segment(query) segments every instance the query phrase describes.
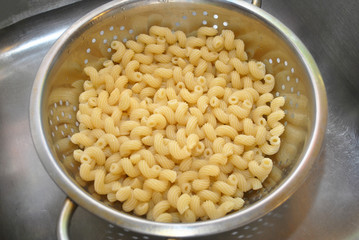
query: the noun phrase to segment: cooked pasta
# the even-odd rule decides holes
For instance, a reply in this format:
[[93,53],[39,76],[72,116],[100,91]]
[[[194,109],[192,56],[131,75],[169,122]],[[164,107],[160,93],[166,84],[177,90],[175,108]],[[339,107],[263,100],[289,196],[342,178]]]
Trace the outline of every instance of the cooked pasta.
[[[247,191],[261,189],[269,177],[271,182],[278,178],[279,168],[271,175],[274,163],[270,156],[278,152],[278,157],[285,165],[288,157],[283,151],[279,151],[281,144],[281,135],[286,134],[285,124],[281,121],[286,117],[282,109],[286,104],[284,97],[273,97],[272,91],[275,85],[275,77],[267,72],[263,62],[248,58],[243,41],[230,30],[219,31],[211,27],[202,27],[188,37],[183,31],[172,32],[168,27],[150,26],[148,34],[139,34],[136,39],[129,39],[125,44],[116,40],[110,44],[115,53],[103,63],[103,68],[85,67],[84,71],[88,79],[77,83],[84,85],[78,99],[70,100],[79,103],[76,116],[80,132],[72,133],[71,141],[67,138],[57,141],[58,147],[70,151],[70,143],[79,146],[74,150],[72,160],[80,165],[78,177],[82,181],[94,183],[89,187],[93,194],[104,195],[109,203],[122,202],[122,210],[160,222],[194,222],[200,219],[214,219],[222,217],[234,210],[239,210],[244,204],[243,196]],[[59,117],[59,127],[69,135],[68,126],[76,126]],[[289,142],[283,145],[290,152],[296,153],[297,149]],[[288,119],[290,132],[298,133],[293,121]],[[304,109],[307,102],[302,99],[297,105]]]

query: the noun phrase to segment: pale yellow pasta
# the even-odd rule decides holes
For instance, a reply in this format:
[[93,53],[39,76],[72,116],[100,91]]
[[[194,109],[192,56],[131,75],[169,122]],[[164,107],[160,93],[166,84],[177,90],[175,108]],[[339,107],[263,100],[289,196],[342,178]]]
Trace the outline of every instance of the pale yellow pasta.
[[267,158],[265,158],[261,160],[260,164],[259,165],[257,161],[250,161],[248,164],[248,168],[250,172],[262,182],[266,179],[270,172],[271,172],[273,164],[271,159]]
[[186,145],[186,129],[182,127],[183,128],[179,128],[174,139],[171,140],[176,140],[178,143],[180,147],[182,147]]
[[233,195],[235,193],[236,189],[236,185],[231,185],[225,182],[221,181],[217,181],[212,184],[213,189],[214,189],[224,194],[225,195]]
[[183,69],[182,71],[185,76],[187,74],[185,73],[192,72],[194,71],[194,66],[191,64],[187,64]]
[[247,146],[252,146],[254,145],[256,140],[255,137],[241,134],[237,136],[236,136],[234,140],[235,145],[236,144],[239,144]]
[[190,134],[187,139],[187,144],[186,144],[188,149],[192,150],[195,146],[196,147],[199,142],[199,138],[197,134]]
[[181,190],[179,186],[178,185],[174,185],[171,187],[170,188],[167,193],[167,197],[168,201],[172,207],[177,208],[177,206],[178,198],[179,198],[181,194]]
[[207,177],[208,178],[196,179],[192,182],[192,187],[194,191],[199,191],[203,190],[208,189],[211,183],[210,179]]
[[155,113],[150,116],[149,117],[146,123],[147,126],[151,128],[161,129],[165,129],[165,128],[167,125],[167,121],[165,117],[161,114]]
[[234,41],[234,36],[235,38],[233,31],[229,30],[222,30],[222,35],[224,39],[224,45],[225,49],[229,51],[235,48]]
[[261,189],[262,188],[262,184],[260,180],[256,178],[252,178],[254,177],[247,179],[247,181],[252,189],[255,190]]
[[132,60],[126,65],[125,69],[125,73],[128,77],[129,81],[136,82],[140,82],[142,79],[142,73],[134,71],[137,70],[139,67],[140,63],[138,61],[134,60]]
[[122,204],[122,208],[125,212],[129,212],[133,210],[134,210],[138,203],[138,202],[135,197],[134,199],[133,192],[131,192],[131,194],[129,198]]
[[216,153],[214,154],[210,157],[208,162],[209,164],[224,165],[227,163],[228,159],[226,155],[222,153]]
[[100,148],[95,146],[91,146],[91,147],[86,148],[83,153],[84,154],[88,155],[90,158],[94,159],[97,165],[101,166],[105,164],[106,157],[105,156],[104,152]]
[[142,142],[138,140],[130,140],[121,144],[120,148],[119,152],[120,151],[121,156],[129,156],[131,152],[141,149],[142,145]]
[[117,51],[116,52],[116,53],[112,55],[112,57],[111,59],[115,62],[120,62],[125,52],[126,48],[124,44],[122,42],[118,41],[112,41],[111,44],[111,48]]
[[205,123],[207,124],[204,124],[202,128],[206,136],[209,140],[214,141],[217,137],[216,131],[215,130],[213,126],[214,125],[208,124],[210,123]]
[[274,112],[280,110],[280,108],[284,106],[285,102],[286,102],[284,97],[280,96],[281,97],[277,97],[272,100],[274,101],[271,101],[270,106],[272,110],[272,112]]
[[[166,91],[167,98],[170,100],[177,100],[177,94],[175,90],[175,87],[174,86],[172,87],[167,86]],[[167,84],[170,82],[168,79]]]
[[152,196],[152,190],[150,189],[145,190],[143,189],[137,188],[133,190],[134,197],[139,201],[142,202],[149,202]]
[[206,110],[208,106],[209,100],[208,96],[204,95],[202,96],[200,96],[197,101],[197,106],[199,110],[203,113],[205,113]]
[[213,114],[220,123],[224,124],[228,124],[229,122],[229,117],[227,113],[222,109],[218,107],[216,107],[212,109],[212,112]]
[[127,65],[132,59],[135,53],[132,49],[127,49],[124,53],[122,57],[121,64],[124,67],[128,66]]
[[267,134],[267,129],[263,126],[258,126],[255,137],[256,139],[256,143],[257,145],[261,145],[265,143]]
[[263,79],[265,75],[265,67],[264,63],[260,62],[256,62],[251,60],[251,61],[248,62],[249,73],[257,80]]
[[172,55],[170,54],[156,54],[158,55],[154,55],[154,60],[158,62],[159,63],[170,63],[172,59]]
[[[272,101],[274,97],[273,98],[273,94],[269,93],[266,93],[262,94],[259,98],[256,103],[256,106],[262,106],[268,104],[266,103],[271,103],[271,105],[273,101]],[[275,104],[276,105],[274,111],[278,110],[277,108],[278,106],[279,105]],[[273,109],[271,106],[272,110],[273,112]],[[276,101],[278,101],[277,99]]]
[[117,192],[116,193],[116,199],[119,201],[123,202],[127,200],[131,195],[132,194],[132,190],[130,186],[126,186],[119,188]]
[[146,179],[144,183],[144,187],[145,186],[157,192],[165,192],[168,187],[168,181],[164,180],[152,179]]
[[[178,170],[184,172],[189,171],[191,168],[192,162],[192,158],[189,158],[189,157],[181,161],[178,167]],[[189,151],[188,147],[187,148]]]
[[200,36],[213,36],[217,35],[218,31],[215,29],[211,27],[200,27],[197,31],[197,35]]
[[[130,106],[130,98],[132,94],[132,91],[128,89],[127,89],[122,92],[121,91],[119,102],[119,109],[123,111],[128,109]],[[99,106],[101,109],[100,103],[99,101]],[[112,114],[112,111],[111,112]]]
[[260,81],[255,81],[253,84],[253,88],[261,94],[268,93],[272,91],[274,87],[275,81],[274,76],[270,74],[266,74],[263,79],[264,81],[264,83],[263,83]]
[[236,105],[230,105],[228,108],[228,112],[233,114],[240,119],[243,119],[247,117],[250,113],[252,106],[251,102],[247,100],[245,100],[242,104],[242,106]]
[[205,122],[204,116],[202,112],[196,107],[191,107],[189,110],[190,114],[195,117],[197,118],[197,122],[199,126],[202,126]]
[[246,118],[242,120],[243,126],[243,128],[244,134],[254,136],[256,135],[256,129],[252,119],[250,118]]
[[[108,102],[109,94],[107,91],[101,91],[98,96],[97,103],[98,107],[105,113],[108,114],[112,114],[112,112],[117,108],[114,106],[110,106]],[[130,96],[129,95],[127,99],[126,97],[124,104],[121,104],[122,107],[120,109],[124,107],[126,110],[129,106],[129,100]],[[120,101],[123,100],[121,99],[122,95],[121,93],[120,100]]]
[[197,67],[195,68],[194,75],[195,77],[199,77],[203,75],[207,70],[208,66],[207,62],[201,58],[198,61]]
[[[115,52],[110,59],[104,59],[101,69],[86,67],[84,71],[87,78],[72,86],[79,99],[73,98],[73,93],[63,89],[51,97],[53,122],[57,127],[51,127],[53,137],[60,138],[56,143],[59,150],[72,153],[71,160],[80,163],[78,177],[85,184],[89,181],[89,191],[97,197],[103,194],[109,203],[122,202],[122,210],[160,222],[194,222],[198,219],[216,219],[243,207],[245,192],[276,184],[282,175],[273,173],[274,161],[267,157],[274,154],[281,165],[286,167],[297,153],[297,145],[305,140],[305,132],[302,127],[307,120],[302,112],[287,110],[294,107],[305,110],[308,100],[294,94],[274,98],[272,92],[275,85],[275,77],[267,72],[264,63],[247,58],[255,53],[245,51],[244,41],[235,37],[234,31],[223,29],[220,35],[217,29],[210,27],[202,27],[187,37],[183,31],[174,32],[169,28],[150,24],[149,34],[137,34],[136,40],[130,39],[124,43],[115,40],[110,45]],[[78,121],[77,125],[62,115],[73,106],[64,106],[60,99],[69,99],[70,104],[78,107],[77,113],[71,116]],[[150,21],[156,22],[164,20],[156,13]],[[281,135],[286,138],[286,142],[281,145]],[[74,151],[71,142],[79,146]],[[283,74],[274,75],[282,80]],[[81,132],[70,130],[78,128]],[[287,121],[286,127],[281,121]]]
[[132,110],[130,114],[130,120],[135,121],[139,121],[141,118],[145,117],[149,117],[150,116],[150,112],[146,109],[142,108],[136,108]]
[[195,131],[198,125],[198,121],[196,117],[194,116],[190,116],[187,121],[185,131],[187,136],[189,136],[191,134],[195,133]]
[[233,140],[238,134],[238,133],[233,127],[226,125],[222,125],[220,126],[219,126],[215,129],[216,133],[216,135],[222,137],[226,136],[231,138]]
[[247,62],[242,62],[240,59],[236,58],[232,58],[229,60],[229,64],[231,64],[237,72],[241,75],[247,75],[249,73],[249,69],[248,64]]
[[189,47],[195,48],[197,47],[201,47],[205,45],[206,43],[206,42],[203,38],[199,38],[191,36],[187,38],[186,46]]
[[161,68],[157,68],[153,73],[154,75],[159,77],[168,79],[172,77],[173,75],[173,71],[171,69]]
[[140,123],[137,121],[127,120],[129,121],[121,121],[119,129],[120,130],[120,134],[123,135],[129,135],[132,130],[136,127],[140,126]]
[[169,147],[164,142],[164,140],[163,135],[158,133],[154,135],[154,147],[157,153],[161,154],[162,155],[167,155],[169,152]]
[[166,48],[164,44],[150,44],[146,45],[146,46],[144,50],[145,54],[151,53],[154,54],[162,54],[164,52]]
[[232,65],[228,65],[223,62],[219,60],[218,59],[215,63],[216,70],[222,73],[224,73],[228,74],[233,70],[233,66]]
[[183,194],[178,198],[177,205],[177,209],[180,214],[183,214],[188,208],[189,210],[190,200],[191,202],[191,197],[187,194]]
[[141,202],[143,203],[137,203],[139,204],[135,207],[134,212],[136,215],[140,216],[144,215],[148,212],[149,206],[150,205],[146,202]]
[[[201,51],[198,49],[194,49],[187,55],[189,55],[188,58],[189,56],[189,61],[192,65],[197,66],[198,66],[199,62],[199,61],[201,58]],[[207,63],[206,60],[205,62]]]
[[262,145],[260,147],[261,150],[264,154],[269,155],[273,155],[279,151],[280,143],[280,138],[278,136],[274,136],[270,138],[270,143],[266,142]]
[[210,50],[206,47],[202,47],[201,50],[201,57],[205,60],[209,62],[212,62],[218,59],[218,53],[216,52],[208,51]]
[[120,91],[124,90],[124,89],[126,86],[128,82],[128,77],[123,75],[119,76],[121,77],[118,77],[114,84],[115,86],[116,89],[117,87]]
[[135,53],[133,57],[133,60],[135,60],[142,64],[144,64],[148,65],[152,63],[153,61],[153,55],[151,54],[145,54],[139,53]]
[[271,108],[269,106],[265,105],[261,106],[260,106],[256,108],[252,111],[252,116],[253,122],[257,124],[258,125],[259,125],[259,121],[263,116],[264,115],[269,115],[271,112]]
[[199,98],[203,93],[203,90],[201,86],[200,85],[196,85],[194,88],[194,90],[191,94],[188,89],[184,88],[180,90],[180,93],[179,93],[182,98],[183,99],[188,103],[189,103],[193,104],[197,102]]
[[[215,109],[216,108],[218,108],[219,107],[221,102],[220,101],[216,96],[212,96],[209,101],[210,106]],[[213,109],[212,110],[213,112]]]
[[120,161],[120,163],[122,167],[124,172],[129,176],[134,178],[135,177],[139,176],[141,174],[138,168],[138,167],[133,165],[130,159],[126,158],[122,158]]
[[203,202],[204,201],[209,200],[215,203],[219,202],[221,194],[220,193],[216,191],[206,190],[202,190],[197,193],[197,194]]
[[268,122],[269,127],[273,128],[280,124],[279,120],[280,121],[283,117],[284,119],[285,114],[283,110],[278,110],[274,112],[272,112],[272,113],[268,115],[267,120],[267,124]]
[[170,153],[172,156],[173,157],[178,160],[184,159],[191,156],[191,152],[188,150],[187,146],[181,148],[178,143],[172,140],[170,140],[168,144],[168,148]]
[[173,44],[175,43],[177,39],[176,35],[172,33],[172,32],[169,28],[157,26],[151,26],[149,30],[149,33],[152,34],[165,37],[168,44]]
[[[142,77],[143,81],[149,86],[153,88],[157,88],[161,86],[162,82],[162,79],[160,77],[156,77],[150,74],[144,74]],[[142,90],[143,92],[143,89]]]
[[207,93],[208,98],[211,99],[213,97],[222,98],[224,94],[224,88],[223,88],[219,86],[215,86],[211,88],[210,88]]
[[186,124],[188,117],[188,104],[183,102],[180,102],[177,107],[175,113],[175,119],[179,124],[184,125]]
[[212,148],[215,153],[222,153],[223,148],[226,142],[224,138],[219,137],[217,138],[213,141],[213,143]]
[[243,122],[238,119],[238,117],[237,117],[233,114],[229,114],[228,117],[229,121],[229,125],[237,131],[242,131],[243,129]]
[[269,131],[272,136],[280,136],[284,133],[285,129],[284,125],[280,123],[281,124],[276,124],[276,126]]
[[169,46],[167,51],[173,55],[181,58],[185,58],[186,56],[186,49],[180,48],[182,47],[175,45],[171,45],[173,46]]
[[227,156],[232,156],[234,153],[234,144],[231,142],[226,143],[223,147],[222,152],[225,156],[229,157]]
[[148,64],[150,65],[145,64],[141,64],[139,68],[139,71],[143,73],[144,74],[148,73],[152,74],[153,72],[157,67],[157,65],[155,64]]
[[211,176],[215,177],[219,175],[220,171],[219,167],[216,165],[206,165],[202,167],[201,167],[198,173],[199,178],[203,178]]
[[159,175],[159,179],[162,180],[166,180],[172,183],[174,183],[176,181],[177,177],[177,172],[173,170],[167,169],[162,169]]
[[76,133],[71,137],[71,141],[75,144],[81,145],[85,147],[89,147],[93,145],[95,143],[95,139],[88,136],[83,133],[79,132],[81,133]]
[[119,128],[116,126],[115,125],[113,118],[109,117],[105,119],[104,124],[104,129],[106,133],[111,134],[117,136],[119,136],[120,132]]
[[147,137],[143,137],[141,140],[143,144],[149,146],[153,146],[154,144],[154,137],[152,136],[145,136]]

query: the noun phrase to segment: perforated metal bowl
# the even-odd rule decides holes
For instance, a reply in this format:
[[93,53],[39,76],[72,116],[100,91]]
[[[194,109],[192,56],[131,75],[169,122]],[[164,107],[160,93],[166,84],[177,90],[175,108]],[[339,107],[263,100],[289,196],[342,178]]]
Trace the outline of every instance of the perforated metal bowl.
[[[116,225],[145,234],[170,237],[181,237],[207,235],[231,230],[251,222],[282,204],[299,186],[304,181],[320,151],[325,131],[327,119],[327,102],[325,88],[319,71],[311,55],[298,38],[278,20],[259,8],[243,1],[190,1],[186,0],[170,1],[128,1],[112,1],[91,12],[72,25],[58,40],[45,57],[38,71],[33,87],[30,105],[30,118],[33,140],[41,160],[51,177],[72,200],[89,211]],[[173,30],[182,30],[188,34],[202,26],[212,26],[219,29],[232,29],[237,36],[244,40],[249,57],[265,62],[268,72],[276,77],[276,84],[273,95],[286,97],[285,111],[287,115],[283,122],[287,127],[282,139],[281,149],[274,157],[274,173],[265,181],[263,190],[247,194],[245,207],[222,218],[188,224],[177,224],[158,223],[120,211],[103,199],[95,197],[91,194],[91,187],[79,180],[77,166],[72,159],[72,152],[74,148],[69,139],[72,134],[78,131],[76,119],[80,89],[72,84],[77,80],[86,78],[82,70],[86,65],[99,66],[113,53],[110,44],[112,40],[126,41],[135,38],[138,34],[147,32],[151,25],[167,26]],[[59,224],[59,237],[66,237],[68,219],[75,206],[67,199]],[[66,89],[66,94],[58,95],[62,91]]]

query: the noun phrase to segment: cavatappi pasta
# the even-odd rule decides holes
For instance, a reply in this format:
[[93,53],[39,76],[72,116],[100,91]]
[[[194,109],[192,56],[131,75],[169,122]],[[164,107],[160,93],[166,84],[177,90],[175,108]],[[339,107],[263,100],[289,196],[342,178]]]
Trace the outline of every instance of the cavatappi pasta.
[[220,34],[215,28],[201,27],[197,32],[197,36],[188,37],[181,31],[172,32],[168,27],[152,26],[149,30],[149,34],[140,34],[136,40],[130,40],[125,43],[114,41],[110,45],[115,52],[110,60],[105,61],[103,69],[86,66],[84,71],[88,78],[83,85],[84,89],[79,98],[79,109],[77,116],[80,132],[72,135],[71,141],[79,147],[73,154],[75,160],[80,163],[79,174],[83,181],[94,181],[93,192],[102,195],[106,195],[109,202],[122,202],[122,210],[160,222],[191,222],[222,217],[234,210],[239,210],[244,204],[243,196],[244,192],[261,189],[264,181],[272,171],[273,165],[270,155],[276,154],[280,147],[284,126],[280,121],[286,116],[282,108],[285,104],[285,98],[271,95],[276,81],[271,74],[267,74],[264,63],[252,59],[248,59],[243,40],[235,38],[233,31],[223,30]]

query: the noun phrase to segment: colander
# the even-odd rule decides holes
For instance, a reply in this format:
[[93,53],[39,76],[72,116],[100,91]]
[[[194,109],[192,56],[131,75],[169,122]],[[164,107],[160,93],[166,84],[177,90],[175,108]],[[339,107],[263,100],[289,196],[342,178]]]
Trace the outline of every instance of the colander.
[[[33,86],[30,104],[30,117],[32,137],[39,156],[48,173],[57,184],[68,196],[59,220],[57,237],[66,239],[69,220],[76,205],[72,201],[113,224],[143,234],[166,237],[183,237],[208,235],[232,230],[251,222],[277,207],[290,197],[305,179],[320,151],[325,132],[327,119],[327,102],[325,89],[320,73],[314,60],[303,44],[288,28],[275,18],[258,7],[262,1],[252,1],[256,6],[243,1],[179,0],[153,0],[147,1],[130,0],[109,2],[87,14],[71,26],[55,43],[45,57],[39,69]],[[93,193],[93,185],[84,183],[78,176],[78,166],[71,155],[75,147],[70,141],[71,135],[78,131],[79,124],[76,120],[76,112],[78,108],[78,98],[81,90],[75,82],[80,79],[86,79],[82,69],[89,65],[99,67],[114,52],[110,47],[111,40],[125,41],[135,39],[138,34],[148,32],[149,27],[155,25],[164,26],[190,34],[201,26],[210,26],[219,29],[230,29],[245,42],[249,58],[263,61],[266,65],[267,71],[276,77],[276,85],[273,91],[274,96],[283,96],[287,99],[284,108],[287,116],[283,120],[286,130],[282,137],[280,151],[273,157],[274,163],[273,172],[264,183],[265,189],[245,194],[245,207],[220,219],[189,223],[158,223],[123,212],[100,196]]]

